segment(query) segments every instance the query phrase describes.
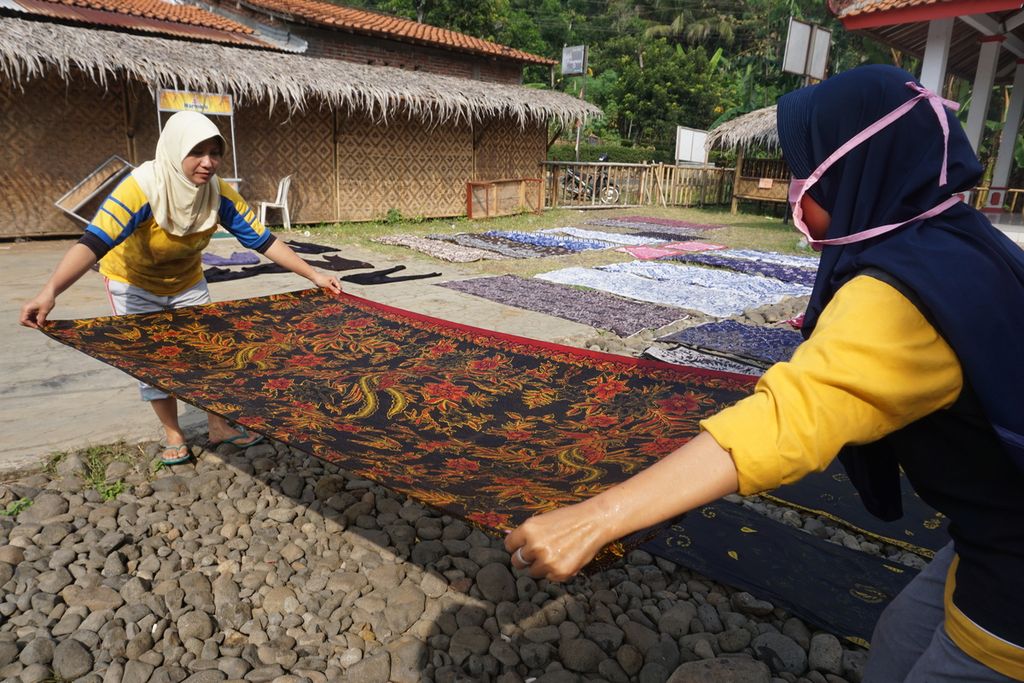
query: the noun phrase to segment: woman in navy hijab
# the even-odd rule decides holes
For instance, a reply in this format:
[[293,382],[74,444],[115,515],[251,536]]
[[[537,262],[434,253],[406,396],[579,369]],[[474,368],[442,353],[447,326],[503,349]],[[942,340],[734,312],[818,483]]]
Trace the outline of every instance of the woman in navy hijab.
[[589,500],[531,518],[505,538],[513,565],[535,576],[561,581],[575,574],[605,544],[731,493],[752,494],[790,483],[840,457],[869,510],[887,520],[900,516],[900,469],[922,499],[949,518],[951,541],[888,607],[877,626],[863,680],[867,683],[1024,682],[1024,415],[1024,252],[955,195],[976,185],[982,170],[948,102],[921,87],[909,73],[888,66],[865,66],[781,97],[778,107],[779,140],[793,177],[790,195],[796,225],[823,256],[805,319],[805,340],[789,362],[775,365],[759,380],[754,394],[701,423],[702,433],[645,471]]

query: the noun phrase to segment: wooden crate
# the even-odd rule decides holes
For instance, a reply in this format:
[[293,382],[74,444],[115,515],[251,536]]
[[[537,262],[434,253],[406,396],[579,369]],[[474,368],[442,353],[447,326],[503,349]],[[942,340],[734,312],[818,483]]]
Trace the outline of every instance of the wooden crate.
[[527,212],[541,213],[544,205],[543,184],[541,178],[520,178],[479,181],[471,181],[467,183],[467,216],[472,219],[515,214]]

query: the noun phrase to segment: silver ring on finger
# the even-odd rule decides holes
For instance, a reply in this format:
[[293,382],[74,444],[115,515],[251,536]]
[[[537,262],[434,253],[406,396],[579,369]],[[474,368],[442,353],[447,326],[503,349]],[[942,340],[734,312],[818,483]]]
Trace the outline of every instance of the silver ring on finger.
[[522,546],[516,549],[513,555],[513,559],[517,560],[523,567],[529,566],[531,563],[525,559],[522,553]]

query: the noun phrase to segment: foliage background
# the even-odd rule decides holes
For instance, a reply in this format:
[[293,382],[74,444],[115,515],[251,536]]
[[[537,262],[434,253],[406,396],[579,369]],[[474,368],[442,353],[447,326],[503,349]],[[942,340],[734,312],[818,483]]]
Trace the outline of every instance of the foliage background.
[[[589,73],[584,77],[564,77],[555,69],[528,67],[524,81],[536,87],[553,88],[585,98],[605,110],[605,118],[588,123],[581,133],[581,159],[597,158],[597,147],[611,154],[611,161],[672,160],[677,125],[703,129],[774,103],[780,95],[803,85],[803,78],[780,70],[790,16],[828,28],[832,35],[829,74],[844,71],[865,63],[891,63],[916,73],[917,60],[844,30],[820,0],[337,0],[343,4],[400,16],[459,31],[560,61],[563,46],[587,45],[589,53]],[[990,113],[990,125],[979,155],[990,166],[1007,100],[1003,88],[997,88]],[[966,105],[959,113],[964,122],[969,109],[968,84],[950,81],[946,94]],[[575,145],[575,130],[552,131],[563,143]],[[552,146],[552,158],[561,159],[565,147]],[[1024,162],[1024,143],[1019,143],[1018,158]],[[630,148],[648,150],[637,158]]]

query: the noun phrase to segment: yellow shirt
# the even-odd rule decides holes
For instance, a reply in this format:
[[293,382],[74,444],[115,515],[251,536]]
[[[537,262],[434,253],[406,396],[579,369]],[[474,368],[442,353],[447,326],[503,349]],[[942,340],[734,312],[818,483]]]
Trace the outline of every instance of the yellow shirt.
[[[169,296],[185,291],[200,281],[203,275],[201,254],[217,228],[179,237],[164,231],[153,219],[148,200],[133,177],[129,176],[107,198],[86,230],[87,236],[97,238],[110,250],[100,260],[100,272],[108,278],[140,287],[156,295]],[[257,250],[269,241],[271,234],[257,219],[254,212],[231,186],[220,179],[220,198],[219,221],[221,226],[233,234],[243,246]]]
[[700,423],[732,457],[738,471],[740,494],[749,495],[797,481],[807,473],[824,470],[844,446],[871,443],[935,411],[953,405],[963,386],[962,370],[955,353],[912,302],[887,283],[862,274],[844,285],[825,308],[811,337],[798,347],[790,362],[776,364],[762,376],[752,395]]

